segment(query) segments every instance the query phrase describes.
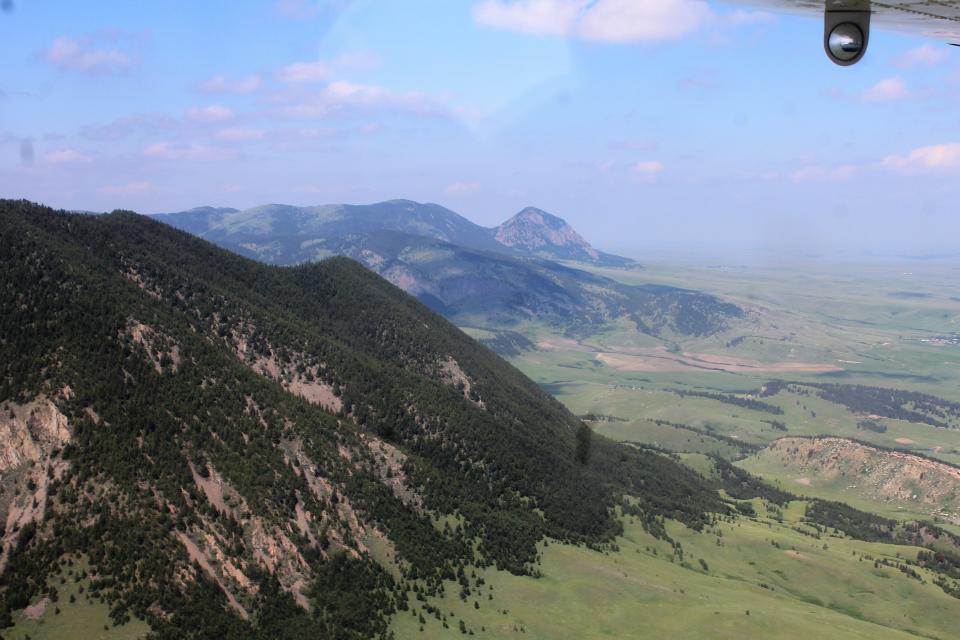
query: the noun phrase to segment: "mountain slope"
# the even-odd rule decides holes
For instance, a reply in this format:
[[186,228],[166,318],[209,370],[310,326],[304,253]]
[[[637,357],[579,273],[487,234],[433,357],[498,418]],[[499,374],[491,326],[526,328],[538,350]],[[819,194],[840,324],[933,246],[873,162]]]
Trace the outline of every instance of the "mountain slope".
[[718,331],[743,314],[741,309],[707,294],[672,287],[623,285],[607,278],[545,260],[472,250],[429,238],[388,232],[380,232],[340,240],[329,245],[334,253],[356,259],[458,324],[491,327],[508,326],[522,320],[535,320],[575,330],[625,317],[631,318],[642,331],[655,335],[708,335]]
[[493,229],[484,228],[439,205],[402,200],[393,200],[367,205],[348,205],[342,204],[301,207],[277,204],[266,205],[241,211],[225,208],[201,207],[183,212],[154,215],[156,219],[214,242],[235,252],[272,264],[297,264],[331,256],[330,245],[332,241],[386,231],[422,236],[454,244],[468,249],[504,253],[509,255],[590,262],[611,266],[625,266],[635,261],[596,251],[562,219],[532,207],[525,209],[503,224]]
[[327,205],[306,207],[272,204],[241,211],[206,208],[177,213],[159,214],[155,218],[232,250],[270,264],[296,264],[315,260],[332,255],[327,246],[330,240],[380,231],[393,231],[438,239],[473,249],[496,251],[506,249],[493,238],[488,230],[439,205],[418,203],[407,200],[392,200],[368,205]]
[[92,596],[108,604],[115,623],[134,617],[147,621],[159,638],[371,637],[385,634],[388,616],[407,607],[407,592],[435,593],[471,565],[528,573],[538,558],[536,543],[545,536],[595,545],[621,530],[612,510],[624,492],[632,496],[629,508],[656,532],[661,517],[676,518],[696,528],[726,507],[705,481],[662,456],[593,437],[577,419],[520,373],[402,291],[352,261],[340,258],[295,268],[273,268],[234,255],[157,222],[127,212],[94,217],[64,214],[24,202],[0,201],[0,411],[11,438],[0,453],[0,503],[4,523],[0,583],[0,624],[44,593],[55,601],[57,576],[83,564]]
[[624,266],[634,261],[603,253],[594,248],[563,219],[533,207],[527,207],[502,224],[493,229],[495,239],[503,245],[540,258],[586,262],[612,266]]
[[659,286],[630,286],[547,260],[575,260],[622,266],[632,262],[596,251],[563,220],[537,209],[527,208],[496,229],[485,229],[440,206],[397,200],[370,205],[335,205],[299,208],[280,204],[241,210],[204,208],[153,217],[238,253],[273,265],[303,264],[336,255],[353,257],[457,323],[499,329],[531,318],[574,330],[629,316],[641,331],[660,337],[712,335],[743,314],[740,308],[699,292]]
[[[336,255],[353,257],[456,323],[498,328],[532,319],[574,329],[629,316],[642,331],[658,336],[714,334],[744,312],[707,294],[668,287],[631,286],[532,256],[535,252],[561,259],[609,262],[615,258],[594,250],[563,221],[540,211],[529,208],[495,231],[487,230],[442,207],[399,200],[364,206],[337,205],[301,208],[273,204],[244,211],[205,208],[153,217],[238,253],[271,264],[301,264]],[[502,245],[494,236],[508,242],[514,246]]]

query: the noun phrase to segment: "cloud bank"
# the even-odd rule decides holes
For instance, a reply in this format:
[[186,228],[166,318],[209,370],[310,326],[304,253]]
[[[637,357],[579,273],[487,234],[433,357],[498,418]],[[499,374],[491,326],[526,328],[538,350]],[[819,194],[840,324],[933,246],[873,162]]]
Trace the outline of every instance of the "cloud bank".
[[476,23],[482,26],[539,35],[561,36],[606,43],[623,43],[658,42],[678,39],[696,30],[712,16],[706,3],[699,0],[483,0],[474,5],[473,16]]

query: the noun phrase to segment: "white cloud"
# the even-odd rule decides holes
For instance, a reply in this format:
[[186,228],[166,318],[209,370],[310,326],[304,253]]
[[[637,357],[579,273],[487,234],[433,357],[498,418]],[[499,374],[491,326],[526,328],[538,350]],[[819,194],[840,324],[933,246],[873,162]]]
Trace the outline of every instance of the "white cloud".
[[284,83],[296,84],[318,82],[323,81],[329,78],[332,72],[330,65],[323,61],[314,61],[312,62],[296,62],[280,69],[277,73],[277,79]]
[[91,162],[91,157],[76,150],[68,148],[52,151],[43,156],[46,163],[58,165],[75,164],[82,164]]
[[697,29],[710,14],[706,3],[695,0],[599,0],[581,15],[578,32],[584,39],[608,42],[651,42],[677,39]]
[[571,33],[581,12],[587,3],[580,0],[526,0],[511,2],[500,0],[484,0],[474,5],[473,16],[476,23],[483,26],[516,31],[538,35],[567,35]]
[[473,193],[479,191],[480,187],[480,184],[476,182],[465,182],[457,181],[445,187],[444,191],[448,194],[458,194]]
[[726,24],[733,26],[746,26],[764,24],[770,24],[776,22],[776,18],[773,14],[763,11],[749,11],[741,9],[725,14],[721,17],[721,21]]
[[663,164],[659,161],[642,161],[633,165],[632,170],[635,173],[639,175],[651,177],[656,175],[662,172],[664,168]]
[[884,167],[904,173],[933,172],[960,168],[960,143],[947,143],[914,149],[906,156],[890,155],[881,162]]
[[90,140],[99,141],[112,141],[124,139],[136,132],[141,131],[153,132],[158,131],[168,131],[176,128],[180,125],[177,119],[161,114],[140,114],[115,119],[109,123],[83,126],[80,130],[80,135]]
[[382,59],[380,55],[371,51],[358,51],[360,52],[344,53],[339,55],[334,59],[332,63],[335,68],[341,71],[362,71],[374,69],[380,67],[382,63]]
[[305,128],[296,129],[294,133],[295,137],[302,139],[321,139],[334,137],[339,133],[337,129],[330,127],[309,127]]
[[202,92],[209,93],[221,93],[244,94],[251,93],[257,90],[261,85],[261,77],[258,75],[252,75],[234,80],[231,80],[221,75],[217,75],[212,77],[198,85],[197,89]]
[[149,145],[144,149],[143,154],[147,158],[167,160],[210,160],[222,158],[228,155],[224,150],[193,143],[161,142]]
[[900,77],[891,77],[880,81],[874,85],[862,95],[862,99],[867,102],[873,102],[877,103],[898,101],[908,97],[910,94],[903,81]]
[[277,80],[289,84],[305,84],[325,81],[332,77],[336,72],[351,71],[363,71],[378,67],[382,59],[374,52],[354,52],[339,55],[331,60],[299,61],[283,67],[276,71]]
[[387,110],[424,115],[448,115],[451,111],[437,100],[419,92],[397,93],[378,85],[358,84],[345,81],[336,81],[328,84],[321,92],[302,102],[286,107],[282,110],[283,115],[291,117],[321,117],[345,110]]
[[224,121],[232,118],[234,114],[230,109],[221,105],[211,105],[205,107],[189,109],[186,114],[188,119],[203,122],[213,122]]
[[91,74],[107,74],[121,72],[127,70],[133,66],[133,60],[129,54],[118,49],[95,48],[84,42],[66,36],[55,39],[44,55],[47,62],[61,69]]
[[795,182],[818,181],[843,181],[848,180],[853,177],[857,170],[856,165],[847,164],[832,167],[817,165],[807,165],[791,173],[790,176]]
[[130,195],[144,192],[150,189],[152,185],[150,182],[144,181],[139,181],[118,185],[111,185],[103,187],[99,190],[103,193],[114,195]]
[[216,133],[216,138],[220,140],[231,142],[238,142],[262,139],[264,135],[264,131],[259,129],[249,128],[237,127],[235,128],[228,128],[222,129]]
[[300,20],[311,19],[319,15],[321,11],[320,0],[277,0],[274,4],[274,11],[278,14],[288,18],[298,19]]
[[906,68],[927,67],[936,65],[946,59],[947,55],[947,49],[943,46],[935,47],[930,44],[924,44],[906,52],[894,60],[894,65],[901,68]]
[[533,34],[573,37],[592,41],[616,43],[651,42],[677,39],[697,29],[712,15],[706,3],[700,0],[482,0],[474,5],[473,14],[476,23],[484,26]]

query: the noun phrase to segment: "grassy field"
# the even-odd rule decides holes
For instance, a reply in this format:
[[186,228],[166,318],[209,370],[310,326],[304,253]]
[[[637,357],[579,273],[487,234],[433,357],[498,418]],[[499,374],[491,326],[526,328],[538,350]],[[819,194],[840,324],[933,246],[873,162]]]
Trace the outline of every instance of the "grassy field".
[[960,264],[910,262],[906,263],[799,263],[777,267],[758,265],[683,265],[672,262],[664,264],[651,263],[641,270],[604,269],[603,275],[629,283],[657,283],[701,290],[735,301],[750,311],[747,321],[738,324],[722,335],[684,342],[687,351],[728,349],[729,342],[743,338],[732,351],[767,363],[792,359],[807,362],[823,362],[841,365],[847,373],[843,381],[867,384],[888,383],[960,400],[960,373],[955,365],[960,357],[960,345],[937,345],[921,340],[960,332],[960,304],[956,292],[956,282],[960,281]]
[[861,542],[837,537],[818,539],[797,532],[805,504],[797,501],[782,513],[782,523],[767,514],[766,506],[757,499],[756,508],[764,517],[723,520],[700,534],[672,522],[667,530],[683,546],[682,562],[669,544],[649,536],[636,522],[627,521],[625,534],[617,540],[618,551],[601,552],[556,543],[543,547],[542,578],[519,577],[492,571],[479,572],[486,595],[461,601],[456,583],[449,583],[446,597],[431,602],[442,610],[447,625],[424,613],[425,624],[420,625],[418,602],[410,601],[417,611],[398,614],[393,627],[399,638],[441,638],[461,636],[459,622],[477,637],[564,638],[818,638],[953,638],[960,619],[960,603],[931,584],[931,575],[921,570],[922,582],[864,557],[896,559],[916,554],[917,549]]
[[[648,337],[624,320],[600,328],[592,335],[558,335],[557,329],[531,323],[515,328],[540,347],[511,358],[513,363],[579,414],[591,413],[614,416],[627,421],[597,425],[598,430],[614,438],[701,452],[701,442],[653,431],[650,420],[669,421],[708,430],[760,446],[784,435],[836,435],[857,438],[885,447],[911,450],[960,464],[960,432],[901,420],[884,420],[887,431],[881,434],[857,428],[865,417],[814,396],[783,393],[763,400],[783,409],[782,417],[698,397],[681,397],[672,390],[747,394],[772,380],[883,386],[935,395],[955,402],[960,401],[960,345],[935,343],[934,338],[960,332],[960,299],[953,293],[960,274],[959,266],[934,264],[886,265],[798,265],[780,268],[767,267],[655,265],[639,270],[602,269],[602,274],[625,282],[666,284],[707,291],[741,304],[748,311],[746,319],[733,321],[725,332],[711,337]],[[787,433],[770,427],[771,419],[786,423]]]
[[[701,451],[696,440],[690,442],[695,448],[689,448],[685,440],[677,441],[670,432],[671,427],[654,425],[651,421],[658,420],[688,425],[757,445],[763,445],[786,435],[802,436],[833,435],[862,440],[882,447],[907,450],[942,459],[953,464],[960,464],[960,431],[900,420],[886,419],[881,421],[887,430],[881,433],[863,429],[857,425],[864,419],[841,406],[816,397],[784,392],[762,400],[781,409],[784,414],[778,415],[743,408],[705,398],[680,396],[674,393],[651,387],[602,386],[589,384],[575,385],[568,383],[558,390],[557,397],[578,414],[592,413],[619,417],[626,421],[594,425],[598,432],[618,440],[651,443],[676,451]],[[779,422],[785,425],[786,431],[772,427],[771,422]]]
[[109,615],[109,606],[89,594],[90,579],[78,577],[81,572],[87,569],[86,563],[80,560],[71,567],[65,567],[63,572],[48,582],[57,589],[57,602],[47,602],[42,613],[33,619],[26,617],[21,613],[14,617],[14,627],[2,630],[2,637],[8,640],[97,640],[134,640],[145,637],[150,627],[144,622],[134,619],[122,626],[114,626]]
[[737,447],[707,434],[699,433],[669,425],[656,423],[647,419],[625,422],[603,422],[593,423],[593,430],[615,440],[652,446],[667,450],[711,454],[730,459],[738,457],[739,452]]

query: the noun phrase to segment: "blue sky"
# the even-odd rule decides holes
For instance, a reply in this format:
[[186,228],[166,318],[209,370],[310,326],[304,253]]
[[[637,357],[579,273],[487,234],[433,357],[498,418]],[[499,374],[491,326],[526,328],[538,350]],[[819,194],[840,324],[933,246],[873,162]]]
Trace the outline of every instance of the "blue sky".
[[14,0],[13,9],[0,15],[0,197],[23,197],[70,209],[172,211],[205,204],[245,207],[266,203],[362,203],[400,197],[442,203],[480,223],[493,226],[528,204],[562,215],[599,247],[636,254],[657,247],[888,252],[956,251],[960,218],[960,48],[875,29],[865,61],[852,68],[835,67],[821,52],[821,21],[693,0],[293,0],[257,2],[46,2]]

